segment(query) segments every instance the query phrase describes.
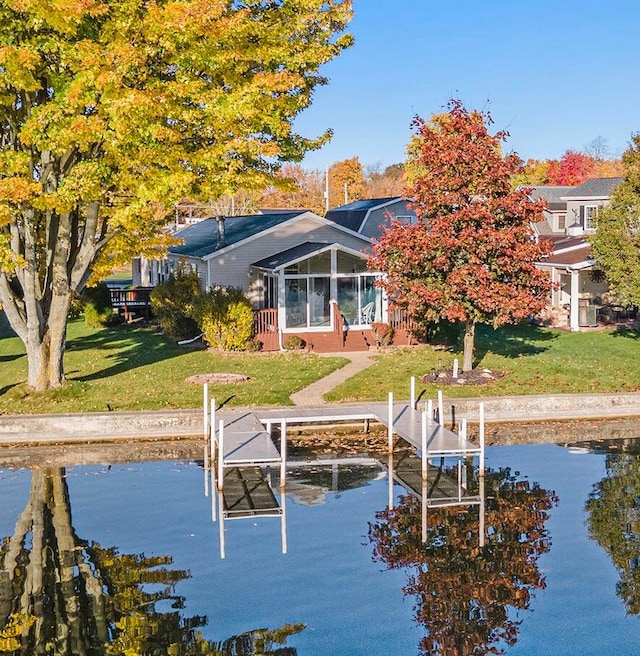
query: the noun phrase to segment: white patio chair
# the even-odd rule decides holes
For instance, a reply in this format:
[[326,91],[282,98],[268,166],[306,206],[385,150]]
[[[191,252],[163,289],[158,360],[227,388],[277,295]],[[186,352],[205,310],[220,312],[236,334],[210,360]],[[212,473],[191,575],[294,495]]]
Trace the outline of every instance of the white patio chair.
[[363,306],[360,310],[358,322],[361,325],[369,325],[372,323],[374,316],[374,311],[375,307],[374,302],[370,302]]

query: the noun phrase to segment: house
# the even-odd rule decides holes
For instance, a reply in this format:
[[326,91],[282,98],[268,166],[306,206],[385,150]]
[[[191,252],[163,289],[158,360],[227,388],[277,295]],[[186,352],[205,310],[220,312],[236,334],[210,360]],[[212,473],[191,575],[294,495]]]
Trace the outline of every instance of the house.
[[363,199],[329,210],[326,214],[326,218],[336,223],[370,238],[375,238],[381,235],[382,227],[389,224],[391,217],[413,224],[417,219],[414,211],[410,209],[408,199],[397,197],[376,199]]
[[390,312],[382,290],[375,284],[380,275],[366,270],[366,258],[371,249],[372,237],[379,235],[391,212],[400,211],[407,221],[416,219],[401,197],[356,202],[330,211],[325,218],[306,210],[266,210],[261,214],[225,217],[220,216],[203,219],[175,233],[182,243],[169,248],[166,259],[149,267],[151,284],[155,284],[184,265],[197,273],[204,290],[215,286],[240,287],[246,292],[256,310],[255,331],[266,351],[281,349],[290,335],[297,335],[317,351],[366,349],[375,344],[370,325],[376,322],[393,323],[396,343],[409,343],[409,326],[397,312]]
[[550,280],[558,286],[553,291],[548,315],[553,324],[568,327],[573,331],[596,324],[598,308],[611,299],[606,279],[592,256],[588,236],[595,232],[599,209],[609,203],[611,194],[622,178],[594,178],[574,187],[534,187],[531,195],[533,199],[544,199],[547,204],[544,214],[545,220],[534,227],[539,238],[550,239],[554,249],[549,257],[537,265],[549,272]]

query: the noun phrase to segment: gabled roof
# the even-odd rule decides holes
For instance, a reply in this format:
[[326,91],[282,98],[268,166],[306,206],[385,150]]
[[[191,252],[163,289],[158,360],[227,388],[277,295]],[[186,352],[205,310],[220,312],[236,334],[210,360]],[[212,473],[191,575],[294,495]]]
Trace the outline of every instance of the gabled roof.
[[296,246],[274,254],[266,258],[264,258],[251,265],[263,269],[275,270],[283,266],[287,266],[316,253],[331,248],[332,244],[317,242],[305,242]]
[[[549,206],[553,204],[559,204],[561,197],[568,195],[566,194],[574,188],[569,186],[540,185],[532,187],[530,195],[533,200],[544,199]],[[562,204],[566,207],[566,202]]]
[[[208,218],[177,232],[174,237],[184,240],[183,244],[172,246],[168,249],[171,254],[191,257],[202,258],[212,253],[218,249],[218,230],[216,218]],[[225,217],[225,245],[229,246],[244,240],[270,228],[274,227],[306,212],[295,212],[285,210],[266,214]]]
[[[263,269],[274,271],[280,268],[294,264],[311,256],[336,247],[340,250],[350,253],[357,254],[353,249],[344,247],[337,243],[315,242],[305,242],[296,246],[277,253],[253,263],[252,266]],[[357,253],[360,257],[365,258],[364,253]]]
[[561,197],[566,199],[587,198],[609,198],[614,189],[623,181],[623,177],[613,177],[611,178],[596,178],[588,180],[583,183],[572,188]]
[[326,218],[351,230],[358,232],[371,211],[376,210],[403,200],[401,196],[373,199],[363,199],[337,207],[326,212]]

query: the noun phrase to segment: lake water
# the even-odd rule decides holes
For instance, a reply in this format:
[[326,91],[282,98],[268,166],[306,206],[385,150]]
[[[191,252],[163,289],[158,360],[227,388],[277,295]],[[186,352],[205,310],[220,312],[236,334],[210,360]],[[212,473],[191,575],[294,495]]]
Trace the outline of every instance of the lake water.
[[244,518],[224,521],[224,559],[221,555],[220,513],[209,485],[207,497],[202,462],[192,458],[59,467],[43,460],[31,470],[0,465],[0,637],[0,653],[117,654],[279,654],[283,656],[462,654],[504,653],[511,655],[640,654],[640,462],[635,441],[599,445],[597,451],[552,445],[487,447],[484,520],[487,534],[484,546],[479,546],[480,507],[429,508],[426,543],[422,540],[421,505],[398,484],[391,488],[393,509],[389,509],[389,486],[385,467],[367,459],[301,468],[288,476],[285,516]]

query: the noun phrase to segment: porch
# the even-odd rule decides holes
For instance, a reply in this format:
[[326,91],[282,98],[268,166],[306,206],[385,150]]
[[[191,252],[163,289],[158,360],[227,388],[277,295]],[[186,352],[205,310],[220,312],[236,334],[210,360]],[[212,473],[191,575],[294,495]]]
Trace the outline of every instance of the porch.
[[351,351],[364,351],[376,346],[380,340],[375,328],[387,324],[393,332],[392,344],[410,344],[412,339],[411,323],[398,312],[389,309],[383,290],[378,284],[382,274],[367,270],[365,254],[335,243],[305,242],[253,263],[251,269],[250,298],[259,309],[255,315],[254,334],[262,343],[264,350],[278,350],[294,348],[301,339],[308,349],[320,352]]
[[[336,302],[330,302],[331,321],[326,327],[310,329],[304,327],[284,330],[279,323],[279,313],[277,308],[257,310],[254,314],[254,335],[262,344],[262,350],[267,351],[285,350],[292,337],[302,339],[307,349],[320,353],[330,353],[344,351],[365,351],[377,346],[375,335],[371,325],[350,326]],[[393,329],[392,345],[412,345],[417,343],[413,335],[413,326],[411,320],[398,310],[389,312],[388,325]]]

